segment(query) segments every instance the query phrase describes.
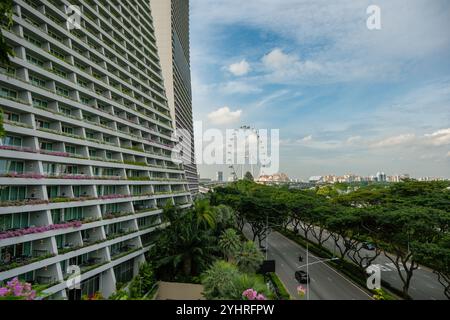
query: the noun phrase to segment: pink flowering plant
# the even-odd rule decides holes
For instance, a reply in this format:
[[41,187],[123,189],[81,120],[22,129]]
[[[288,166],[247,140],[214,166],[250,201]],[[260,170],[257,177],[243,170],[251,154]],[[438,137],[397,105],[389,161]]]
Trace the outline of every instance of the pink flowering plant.
[[53,230],[73,228],[78,228],[82,226],[82,222],[80,221],[72,221],[74,222],[69,222],[65,223],[49,225],[48,226],[32,227],[22,229],[11,231],[1,232],[0,235],[0,240],[32,234],[41,233]]
[[242,293],[242,296],[244,300],[266,300],[266,298],[263,294],[259,294],[256,290],[249,288]]
[[36,297],[36,291],[32,289],[31,283],[20,282],[17,277],[7,282],[6,287],[0,287],[0,300],[34,300]]

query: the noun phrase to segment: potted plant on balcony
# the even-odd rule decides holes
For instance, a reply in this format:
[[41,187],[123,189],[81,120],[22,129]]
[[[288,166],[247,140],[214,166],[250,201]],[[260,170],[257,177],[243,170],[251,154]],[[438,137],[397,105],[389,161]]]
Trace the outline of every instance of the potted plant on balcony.
[[12,280],[7,282],[6,287],[0,287],[0,300],[34,300],[36,297],[36,291],[32,289],[31,283],[20,282],[17,277]]

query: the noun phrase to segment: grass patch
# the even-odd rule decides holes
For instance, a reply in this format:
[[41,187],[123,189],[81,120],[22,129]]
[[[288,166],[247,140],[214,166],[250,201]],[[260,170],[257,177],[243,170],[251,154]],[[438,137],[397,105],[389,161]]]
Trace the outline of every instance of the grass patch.
[[278,300],[291,300],[291,297],[287,290],[282,282],[276,274],[277,273],[268,273],[266,276],[273,286],[275,291],[275,295],[277,296]]

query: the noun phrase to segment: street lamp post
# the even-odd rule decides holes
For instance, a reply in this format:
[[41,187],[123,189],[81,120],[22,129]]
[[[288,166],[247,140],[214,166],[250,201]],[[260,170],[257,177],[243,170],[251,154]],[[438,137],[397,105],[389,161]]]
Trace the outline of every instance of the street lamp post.
[[324,262],[337,260],[340,258],[334,257],[330,259],[322,260],[321,260],[311,263],[309,263],[309,245],[307,242],[306,247],[306,265],[300,266],[299,269],[306,266],[307,271],[307,293],[306,291],[307,300],[310,300],[310,289],[309,270],[309,266],[312,265],[322,263],[326,263]]
[[310,288],[309,265],[309,244],[307,241],[306,250],[306,258],[307,276],[307,300],[309,300],[310,296]]

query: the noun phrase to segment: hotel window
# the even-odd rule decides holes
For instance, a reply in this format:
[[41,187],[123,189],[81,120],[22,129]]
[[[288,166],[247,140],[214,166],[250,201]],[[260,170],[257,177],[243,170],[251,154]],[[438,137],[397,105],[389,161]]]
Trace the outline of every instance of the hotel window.
[[30,242],[24,242],[26,243],[22,243],[0,248],[0,262],[6,261],[12,257],[31,257],[32,255],[32,243]]
[[82,96],[80,96],[80,100],[82,104],[83,103],[85,105],[89,105],[90,101],[90,99]]
[[5,136],[3,139],[3,144],[7,146],[23,147],[22,146],[23,139],[21,137],[13,136]]
[[66,145],[65,148],[66,152],[72,154],[76,154],[76,147],[68,145]]
[[95,133],[90,131],[86,131],[86,138],[91,139],[95,139]]
[[31,75],[30,74],[29,79],[31,84],[38,87],[44,87],[44,89],[46,85],[46,81],[44,79]]
[[5,88],[0,88],[0,97],[1,97],[9,99],[17,99],[18,94],[17,91]]
[[[87,67],[77,62],[75,62],[75,66],[82,71],[85,71]],[[83,54],[83,51],[74,46],[75,47],[73,47],[75,51],[80,52],[78,53]]]
[[119,204],[115,203],[116,204],[110,204],[102,205],[102,212],[103,214],[118,213],[120,212]]
[[48,151],[53,151],[53,143],[45,141],[44,141],[40,143],[40,149]]
[[57,164],[55,163],[45,163],[45,162],[41,165],[43,165],[43,170],[45,174],[50,175],[55,175],[57,171]]
[[1,187],[0,188],[0,197],[1,201],[9,201],[24,200],[26,195],[26,187],[22,186],[3,186]]
[[65,221],[71,221],[76,220],[80,221],[83,220],[83,208],[81,207],[71,207],[73,208],[68,208],[64,209],[64,215]]
[[27,55],[26,58],[29,63],[36,65],[40,67],[43,67],[44,63],[43,61],[38,58],[34,57],[30,55]]
[[65,245],[66,241],[66,235],[59,235],[55,237],[56,242],[57,246],[58,249],[62,249]]
[[78,79],[78,84],[83,87],[86,88],[88,87],[88,82],[83,80]]
[[36,98],[32,98],[33,106],[39,108],[48,108],[48,104],[47,102]]
[[24,162],[20,161],[8,160],[0,160],[0,173],[13,173],[11,172],[18,173],[23,173],[24,171]]
[[24,33],[24,39],[25,39],[29,42],[35,45],[36,46],[41,47],[42,43],[41,41],[35,38],[28,35],[29,34]]
[[18,276],[19,280],[21,280],[23,282],[33,282],[35,279],[35,272],[37,271],[32,271],[25,273]]
[[67,174],[78,174],[79,172],[78,166],[74,165],[67,165],[66,167],[65,165],[64,173]]
[[72,114],[72,110],[70,108],[64,107],[60,107],[60,112],[66,115],[70,116]]
[[66,133],[67,134],[74,134],[74,128],[66,126],[62,126],[62,132]]
[[53,70],[53,72],[63,78],[67,78],[68,77],[66,72],[62,70],[59,68],[54,67]]
[[69,97],[69,91],[66,89],[60,87],[56,87],[56,90],[57,94],[67,97]]
[[49,31],[47,32],[49,36],[50,36],[56,40],[60,42],[62,42],[63,38],[62,40],[62,37],[61,37],[51,30],[47,30]]
[[84,281],[81,284],[82,294],[85,295],[92,295],[99,291],[100,289],[100,276],[98,275],[94,277]]
[[12,217],[12,228],[16,229],[20,229],[24,228],[29,227],[30,223],[30,213],[17,213],[11,215]]
[[71,187],[73,188],[73,193],[75,198],[81,197],[82,193],[82,187],[80,186],[75,186]]
[[15,113],[9,112],[4,112],[4,119],[9,121],[20,122],[20,115]]
[[53,224],[57,224],[64,221],[63,218],[62,209],[53,209],[55,210],[51,210],[52,220]]
[[142,186],[137,185],[133,185],[132,188],[132,194],[135,195],[140,195],[143,193],[143,189]]
[[65,60],[65,55],[59,51],[55,49],[51,48],[50,51],[53,55],[62,60]]
[[58,186],[47,186],[47,194],[49,199],[51,199],[59,197],[60,192],[60,187]]
[[50,129],[50,123],[46,121],[37,119],[36,122],[36,124],[37,128]]

